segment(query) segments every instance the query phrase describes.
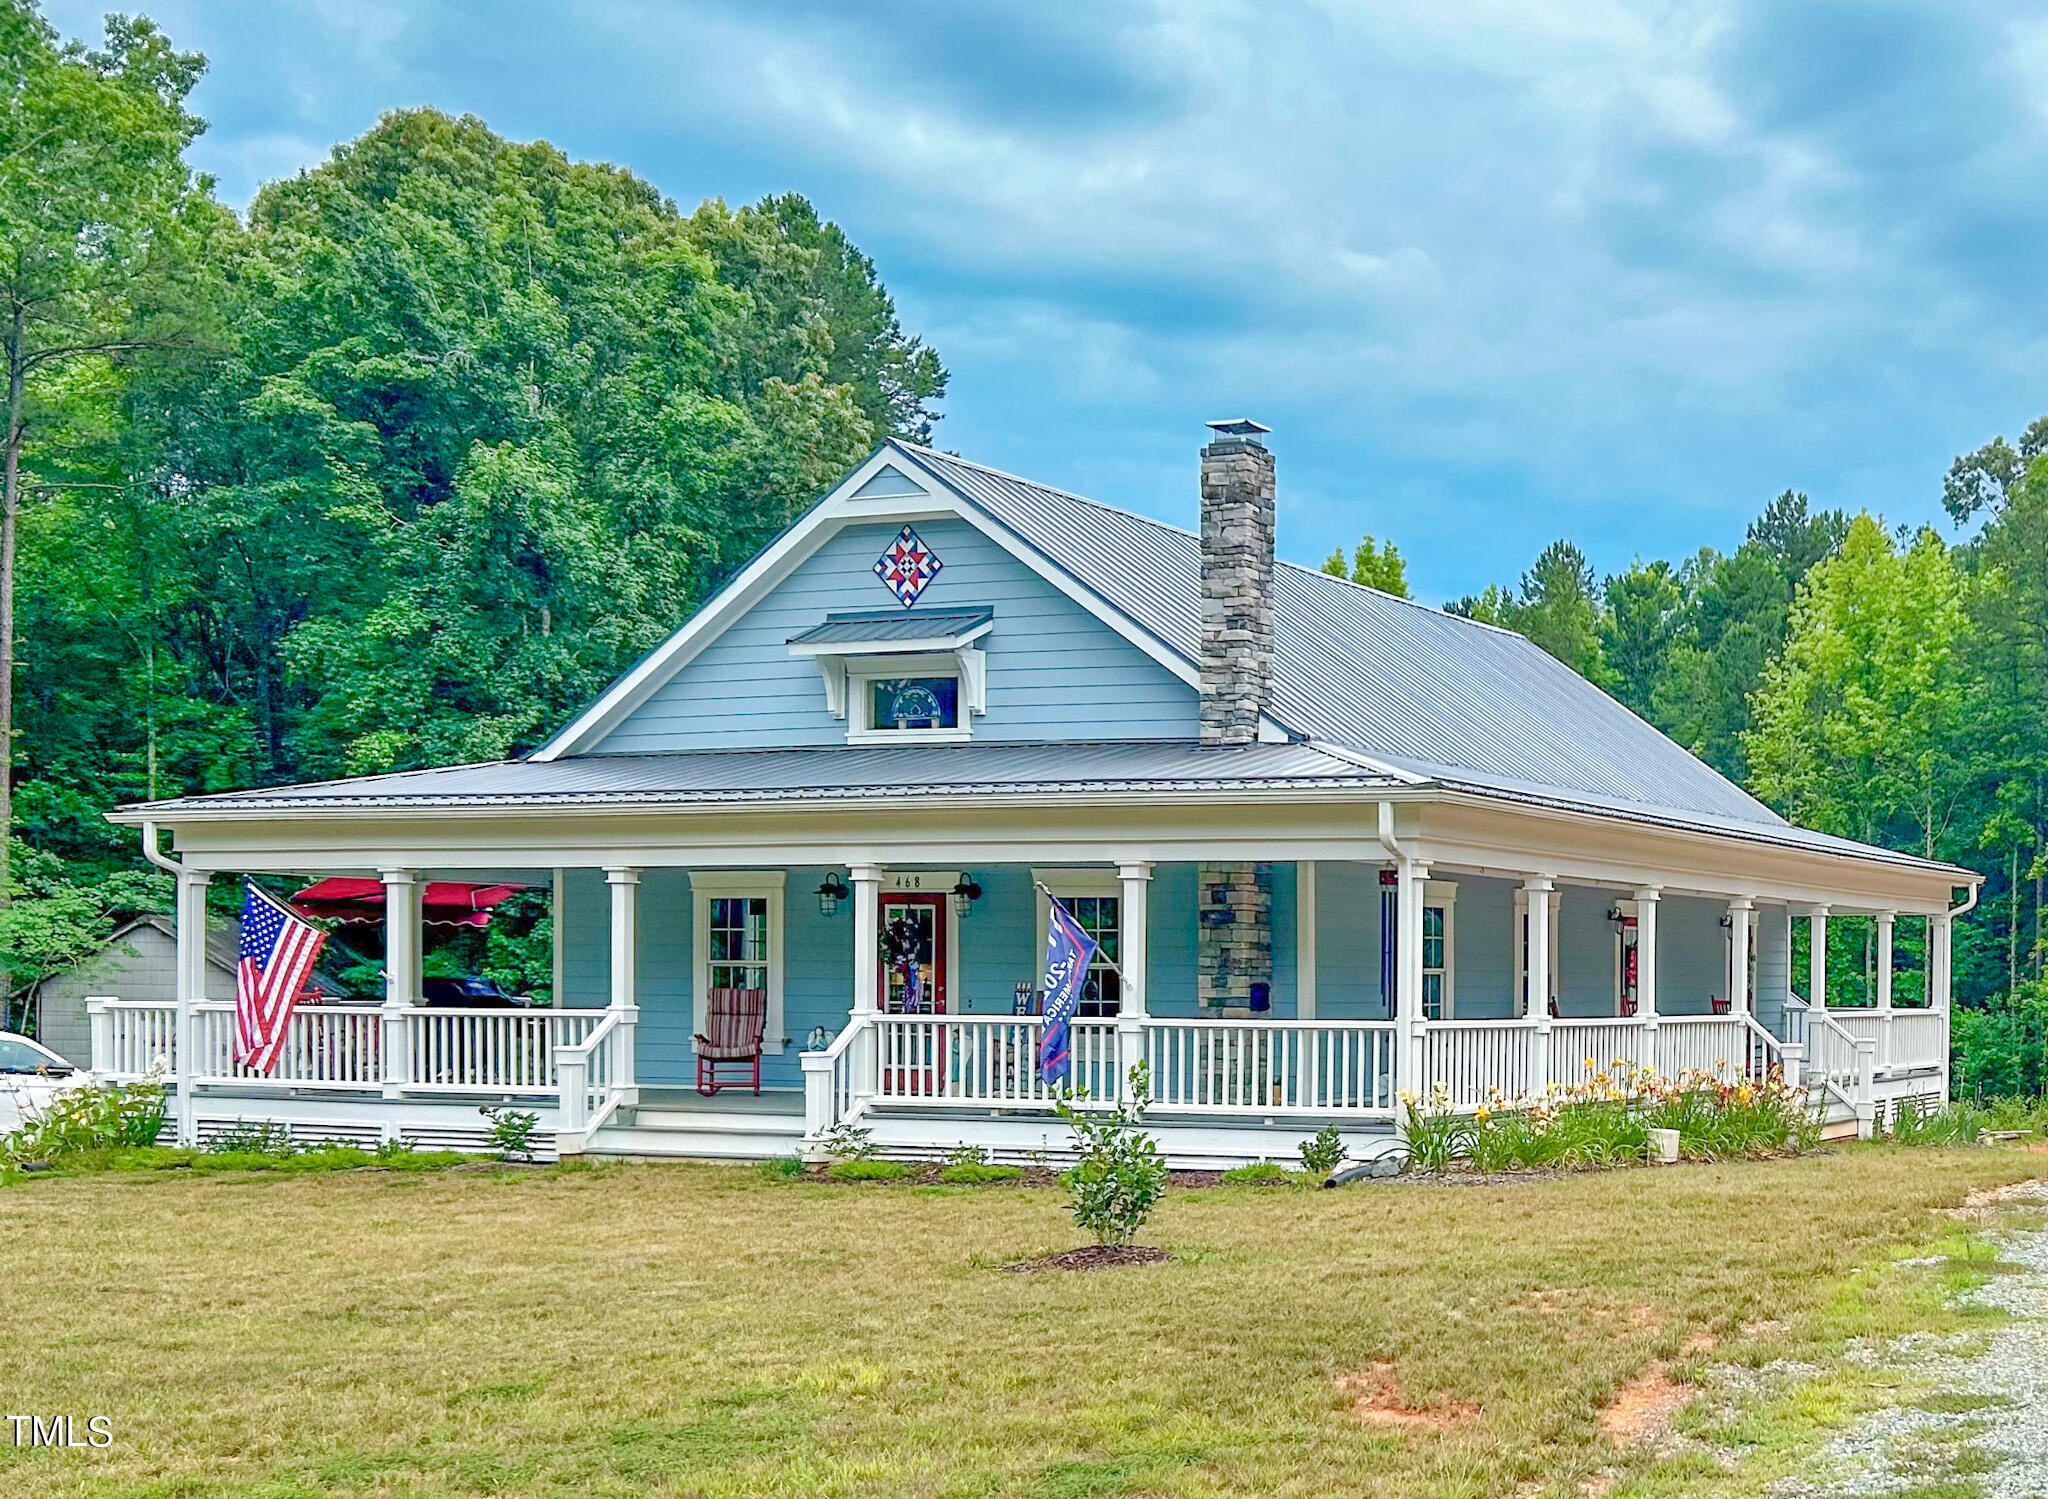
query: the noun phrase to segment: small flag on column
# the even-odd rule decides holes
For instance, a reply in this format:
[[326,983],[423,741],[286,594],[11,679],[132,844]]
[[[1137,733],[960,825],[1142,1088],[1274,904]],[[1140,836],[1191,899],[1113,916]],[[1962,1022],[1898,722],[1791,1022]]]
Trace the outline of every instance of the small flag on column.
[[1038,1062],[1039,1075],[1050,1086],[1065,1083],[1071,1075],[1071,1023],[1098,946],[1058,900],[1048,893],[1049,911],[1046,965],[1042,986],[1045,996]]
[[265,1074],[273,1071],[286,1036],[292,1011],[328,935],[247,881],[242,911],[236,990],[236,1062]]

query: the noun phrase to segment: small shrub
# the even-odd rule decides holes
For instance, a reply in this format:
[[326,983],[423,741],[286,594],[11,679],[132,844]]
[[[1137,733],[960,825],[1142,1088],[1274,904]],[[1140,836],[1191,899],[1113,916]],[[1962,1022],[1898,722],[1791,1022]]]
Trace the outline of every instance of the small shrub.
[[1227,1169],[1222,1173],[1221,1181],[1228,1185],[1267,1186],[1300,1184],[1304,1173],[1299,1173],[1275,1162],[1260,1162]]
[[959,1184],[984,1184],[997,1182],[1022,1180],[1026,1174],[1023,1167],[1011,1165],[998,1165],[981,1162],[957,1162],[946,1167],[939,1175],[943,1182]]
[[209,1155],[259,1155],[282,1158],[298,1153],[299,1147],[293,1139],[288,1125],[270,1121],[238,1120],[211,1136],[205,1147]]
[[820,1136],[818,1144],[825,1155],[836,1161],[860,1160],[870,1156],[874,1148],[871,1129],[839,1123]]
[[890,1181],[904,1179],[910,1175],[911,1169],[906,1163],[864,1158],[854,1158],[835,1162],[827,1167],[826,1175],[834,1180],[845,1181]]
[[949,1166],[973,1166],[989,1164],[989,1153],[986,1148],[972,1145],[962,1142],[949,1151],[944,1159]]
[[757,1169],[760,1175],[772,1182],[787,1181],[801,1177],[804,1172],[804,1162],[796,1157],[780,1157],[758,1162]]
[[1149,1064],[1140,1061],[1128,1074],[1128,1096],[1102,1112],[1084,1112],[1076,1107],[1072,1091],[1056,1102],[1057,1111],[1073,1133],[1080,1161],[1061,1175],[1076,1223],[1103,1245],[1129,1245],[1165,1192],[1169,1169],[1155,1142],[1138,1128],[1149,1100]]
[[507,1161],[531,1161],[535,1152],[533,1137],[539,1123],[538,1115],[532,1112],[483,1105],[478,1111],[491,1120],[488,1143],[499,1159]]
[[1327,1124],[1311,1139],[1301,1143],[1299,1150],[1303,1170],[1312,1175],[1326,1178],[1342,1166],[1348,1154],[1336,1124]]

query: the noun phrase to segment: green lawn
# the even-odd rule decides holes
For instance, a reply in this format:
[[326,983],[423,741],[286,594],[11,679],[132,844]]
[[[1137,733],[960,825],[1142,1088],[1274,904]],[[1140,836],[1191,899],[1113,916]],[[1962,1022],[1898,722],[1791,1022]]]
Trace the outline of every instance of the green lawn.
[[[1606,1173],[1490,1188],[1394,1183],[1323,1192],[1244,1188],[1173,1192],[1145,1239],[1176,1250],[1175,1264],[1080,1275],[1011,1275],[1000,1263],[1076,1243],[1057,1194],[1039,1189],[776,1183],[749,1167],[648,1166],[302,1177],[111,1175],[28,1181],[0,1193],[0,1359],[9,1413],[109,1417],[116,1441],[105,1453],[0,1448],[0,1488],[54,1494],[324,1494],[1089,1495],[1332,1494],[1413,1496],[1572,1493],[1601,1467],[1673,1493],[1646,1455],[1617,1455],[1596,1426],[1599,1405],[1650,1361],[1743,1356],[1744,1328],[1769,1319],[1782,1346],[1838,1335],[1850,1272],[1954,1227],[1933,1212],[1977,1186],[2039,1174],[2048,1158],[2002,1151],[1863,1148],[1824,1158]],[[1442,1421],[1360,1422],[1341,1381],[1397,1403]],[[1702,1331],[1722,1340],[1715,1356],[1679,1352]]]

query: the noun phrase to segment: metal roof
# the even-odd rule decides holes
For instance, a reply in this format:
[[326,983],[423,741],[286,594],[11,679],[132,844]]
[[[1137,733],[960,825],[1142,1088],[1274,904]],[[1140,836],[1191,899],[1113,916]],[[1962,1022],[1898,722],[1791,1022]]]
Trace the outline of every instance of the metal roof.
[[822,623],[791,637],[787,643],[793,646],[821,646],[952,640],[962,637],[994,621],[993,606],[947,610],[844,613],[827,613]]
[[981,795],[1282,788],[1370,789],[1409,784],[1400,776],[1376,772],[1343,755],[1304,745],[1262,745],[1223,751],[1183,742],[1117,742],[1073,745],[890,746],[576,756],[552,761],[497,762],[395,773],[330,782],[199,796],[123,808],[122,820],[137,821],[173,807],[181,815],[338,809],[664,805],[866,797],[905,791]]
[[[1483,781],[1499,781],[1609,801],[1783,829],[1783,818],[1524,637],[1284,562],[1275,568],[1275,653],[1268,711],[1275,720],[1298,733],[1382,757],[1445,767]],[[1192,533],[911,444],[894,443],[904,456],[985,510],[1140,626],[1191,662],[1199,659],[1200,546]]]

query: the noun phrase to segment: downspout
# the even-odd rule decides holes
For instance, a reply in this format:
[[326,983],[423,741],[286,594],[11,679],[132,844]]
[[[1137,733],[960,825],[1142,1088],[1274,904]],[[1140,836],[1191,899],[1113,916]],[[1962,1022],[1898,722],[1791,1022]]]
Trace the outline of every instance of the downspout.
[[1396,1056],[1394,1069],[1397,1088],[1405,1082],[1405,1090],[1420,1096],[1428,1091],[1422,1084],[1423,1056],[1423,1032],[1418,1029],[1417,996],[1408,993],[1407,973],[1412,963],[1419,962],[1419,954],[1407,953],[1408,908],[1420,898],[1413,887],[1413,854],[1394,837],[1394,803],[1384,799],[1378,802],[1377,838],[1382,848],[1396,865],[1397,875],[1395,913],[1396,927],[1394,943],[1395,965],[1394,1011]]
[[[171,1075],[176,1084],[176,1131],[178,1144],[189,1147],[197,1145],[195,1101],[184,1072],[196,1049],[193,1001],[203,992],[205,964],[202,933],[196,940],[197,956],[190,953],[196,937],[185,929],[194,902],[187,899],[188,871],[183,862],[164,854],[158,844],[157,823],[146,820],[142,826],[142,850],[149,863],[171,874],[177,882],[174,906],[177,922],[174,1040],[175,1063]],[[203,924],[205,893],[202,885],[196,902]],[[96,1068],[102,1059],[94,1057]]]
[[1981,879],[1968,885],[1968,898],[1960,905],[1952,907],[1948,910],[1947,915],[1951,921],[1967,914],[1974,909],[1978,902],[1982,882]]
[[142,825],[142,850],[145,857],[150,863],[174,876],[179,876],[185,871],[182,863],[164,854],[159,847],[157,824],[153,821],[145,821]]

